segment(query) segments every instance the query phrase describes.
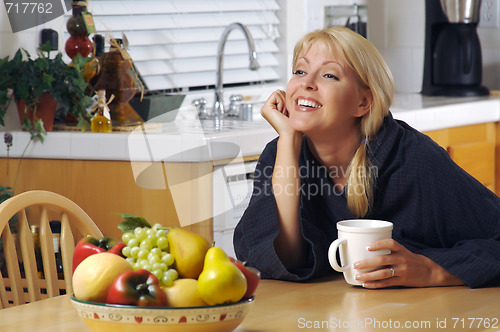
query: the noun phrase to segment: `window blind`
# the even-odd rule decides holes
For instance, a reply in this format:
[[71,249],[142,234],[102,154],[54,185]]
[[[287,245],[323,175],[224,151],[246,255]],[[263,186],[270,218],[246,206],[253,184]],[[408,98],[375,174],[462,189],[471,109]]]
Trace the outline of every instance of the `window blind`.
[[224,85],[233,84],[251,84],[274,81],[280,79],[276,69],[279,64],[276,56],[279,51],[276,40],[279,36],[277,11],[280,9],[277,0],[95,0],[88,2],[88,9],[93,15],[96,27],[98,33],[118,38],[125,34],[129,42],[129,53],[149,90],[184,91],[213,88],[215,81],[217,47],[221,35],[226,26],[234,22],[239,22],[247,26],[254,38],[259,62],[261,66],[256,72],[248,69],[249,60],[247,43],[242,32],[238,30],[231,31],[225,46],[223,79]]

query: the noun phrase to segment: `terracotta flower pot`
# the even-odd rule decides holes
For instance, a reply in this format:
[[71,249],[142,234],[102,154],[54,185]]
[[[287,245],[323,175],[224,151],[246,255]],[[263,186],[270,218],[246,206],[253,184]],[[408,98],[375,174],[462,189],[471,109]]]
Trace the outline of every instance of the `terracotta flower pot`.
[[25,107],[25,103],[22,99],[17,102],[17,107],[19,116],[21,123],[24,123],[25,116],[33,122],[40,118],[43,121],[44,127],[47,132],[52,131],[53,129],[54,120],[56,111],[57,103],[50,93],[45,92],[39,97],[39,101],[37,105],[36,116],[33,120],[33,111],[27,108],[26,115],[24,111]]

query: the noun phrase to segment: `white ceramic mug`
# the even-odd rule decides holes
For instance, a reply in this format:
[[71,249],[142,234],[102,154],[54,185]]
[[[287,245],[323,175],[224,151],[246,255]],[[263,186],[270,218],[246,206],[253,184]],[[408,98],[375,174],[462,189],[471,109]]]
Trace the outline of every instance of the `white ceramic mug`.
[[[351,219],[337,222],[338,235],[338,239],[332,242],[329,248],[328,256],[331,267],[339,272],[343,272],[345,280],[350,284],[355,285],[361,285],[363,284],[355,279],[355,275],[360,272],[366,272],[370,270],[355,270],[352,265],[358,261],[380,255],[390,254],[390,249],[385,249],[374,251],[368,251],[366,246],[375,241],[388,238],[392,238],[393,223],[381,220],[359,219]],[[339,250],[340,259],[342,266],[338,266],[336,251]]]

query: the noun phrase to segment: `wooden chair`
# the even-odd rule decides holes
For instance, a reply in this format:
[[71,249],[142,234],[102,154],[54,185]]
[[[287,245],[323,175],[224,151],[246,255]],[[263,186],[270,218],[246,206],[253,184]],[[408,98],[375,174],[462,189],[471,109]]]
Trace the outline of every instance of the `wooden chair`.
[[[93,221],[79,206],[69,199],[53,192],[38,190],[33,190],[16,195],[0,204],[0,230],[8,276],[0,275],[0,309],[8,307],[32,302],[66,293],[72,293],[72,258],[76,242],[86,235],[90,235],[94,237],[103,237],[102,233]],[[64,280],[58,280],[52,236],[49,221],[55,219],[61,221],[61,238],[60,242],[64,275]],[[40,243],[44,277],[40,278],[37,269],[33,238],[30,228],[33,223],[40,226]],[[9,226],[9,220],[17,214],[18,220],[17,227],[17,235],[19,242],[17,247],[12,233]],[[25,278],[21,278],[20,257],[23,263]]]

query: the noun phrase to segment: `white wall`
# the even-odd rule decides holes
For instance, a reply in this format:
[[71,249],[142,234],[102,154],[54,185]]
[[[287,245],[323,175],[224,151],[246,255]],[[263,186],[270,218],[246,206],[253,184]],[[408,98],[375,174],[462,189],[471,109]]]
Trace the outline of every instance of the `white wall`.
[[[397,92],[419,93],[421,89],[423,74],[425,31],[425,0],[368,0],[369,39],[375,44],[385,58],[394,74]],[[483,61],[483,84],[491,90],[500,89],[500,28],[484,28],[479,25],[478,32],[482,47]]]
[[420,92],[423,74],[425,15],[425,11],[424,0],[373,0],[368,2],[368,39],[374,43],[390,66],[394,76],[397,92]]
[[[492,90],[500,90],[500,27],[489,28],[481,28],[481,23],[479,24],[478,34],[482,45],[483,65],[483,84]],[[495,0],[499,4],[496,8],[500,7],[500,0]],[[496,14],[500,16],[500,12]]]
[[39,45],[40,40],[39,36],[43,29],[53,29],[59,32],[59,49],[64,49],[64,45],[65,41],[62,37],[62,32],[66,31],[66,19],[62,16],[49,22],[43,24],[17,33],[13,33],[9,23],[8,17],[3,5],[0,8],[0,59],[8,55],[11,56],[21,47],[26,49],[32,56],[36,54],[36,49]]

